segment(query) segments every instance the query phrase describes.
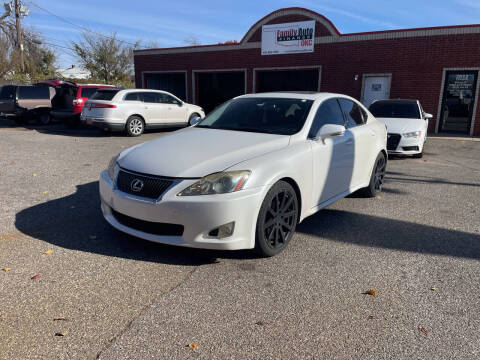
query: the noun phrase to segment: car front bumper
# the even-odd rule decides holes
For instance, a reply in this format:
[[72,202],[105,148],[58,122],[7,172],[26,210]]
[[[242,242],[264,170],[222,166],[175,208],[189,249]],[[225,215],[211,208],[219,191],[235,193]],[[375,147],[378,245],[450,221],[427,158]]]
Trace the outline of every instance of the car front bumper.
[[[400,134],[400,139],[397,145],[393,144],[393,147],[390,143],[387,149],[388,154],[392,154],[412,155],[421,153],[423,151],[424,137],[414,138],[408,138]],[[396,134],[388,134],[391,135],[398,135]]]
[[[197,248],[224,250],[233,250],[254,248],[255,242],[255,233],[257,216],[264,196],[264,187],[247,189],[234,193],[215,195],[190,196],[180,197],[176,194],[197,180],[185,180],[181,181],[167,191],[159,201],[141,198],[119,191],[109,177],[105,170],[100,177],[99,183],[102,211],[105,218],[111,225],[121,231],[140,238],[160,243]],[[148,222],[182,225],[184,227],[183,234],[177,236],[152,234],[141,229],[129,227],[120,219],[114,216],[114,212],[136,219]],[[233,234],[229,237],[219,238],[209,235],[209,231],[231,222],[235,222]]]

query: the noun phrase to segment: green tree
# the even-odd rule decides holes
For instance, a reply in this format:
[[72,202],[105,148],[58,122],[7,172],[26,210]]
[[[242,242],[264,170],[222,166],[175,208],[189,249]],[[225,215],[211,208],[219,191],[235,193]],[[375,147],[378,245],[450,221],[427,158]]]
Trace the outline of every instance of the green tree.
[[94,33],[83,32],[81,41],[76,42],[72,42],[73,48],[79,61],[84,68],[90,71],[92,78],[101,80],[107,83],[121,83],[130,82],[130,78],[133,73],[133,50],[139,46],[139,41],[132,46],[117,38],[117,34],[114,33],[108,36]]

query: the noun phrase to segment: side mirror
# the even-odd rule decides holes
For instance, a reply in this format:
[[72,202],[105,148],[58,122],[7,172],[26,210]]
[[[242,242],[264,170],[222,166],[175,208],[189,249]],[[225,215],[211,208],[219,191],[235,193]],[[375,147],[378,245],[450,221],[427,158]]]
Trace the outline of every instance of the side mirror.
[[424,113],[424,118],[425,120],[432,119],[433,117],[433,115],[429,113]]
[[192,126],[194,126],[199,123],[202,119],[201,117],[196,117],[192,118],[189,122],[189,125]]
[[343,136],[346,130],[345,126],[333,124],[326,124],[321,127],[317,133],[316,138],[317,139],[322,138]]
[[183,102],[180,101],[176,104],[180,107],[184,106],[183,105]]

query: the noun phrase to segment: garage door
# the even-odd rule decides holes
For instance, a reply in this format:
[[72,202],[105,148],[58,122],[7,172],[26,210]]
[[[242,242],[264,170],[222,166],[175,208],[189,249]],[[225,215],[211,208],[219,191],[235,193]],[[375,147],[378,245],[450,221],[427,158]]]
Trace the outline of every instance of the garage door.
[[145,88],[152,89],[163,90],[171,93],[183,100],[186,101],[186,75],[183,71],[178,73],[168,73],[146,74],[144,75],[145,83]]
[[218,72],[214,73],[206,72],[199,72],[195,74],[197,81],[196,94],[197,104],[201,106],[207,114],[217,106],[234,97],[245,93],[245,72]]
[[319,69],[310,69],[308,70],[286,70],[264,71],[256,71],[256,92],[285,91],[318,91],[319,77]]

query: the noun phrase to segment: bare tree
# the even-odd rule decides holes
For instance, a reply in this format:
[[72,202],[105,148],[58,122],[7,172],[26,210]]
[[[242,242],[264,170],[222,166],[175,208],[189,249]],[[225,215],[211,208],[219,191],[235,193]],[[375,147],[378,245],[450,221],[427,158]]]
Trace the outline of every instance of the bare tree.
[[10,78],[25,79],[40,79],[52,76],[55,71],[54,65],[55,61],[55,55],[49,48],[42,44],[42,37],[37,30],[27,28],[23,28],[22,34],[24,45],[26,74],[22,74],[21,69],[19,51],[17,47],[17,43],[15,23],[13,16],[7,12],[0,17],[0,78],[4,78],[8,75]]
[[94,33],[84,32],[80,41],[76,42],[72,42],[73,47],[76,55],[83,67],[90,71],[92,78],[98,79],[108,83],[115,82],[130,81],[130,77],[133,72],[133,50],[138,47],[138,42],[134,45],[127,45],[124,41],[117,39],[117,34],[105,35]]
[[2,49],[2,51],[0,51],[0,79],[4,78],[12,69],[11,54],[11,44],[9,40],[5,35],[0,33],[0,49]]

